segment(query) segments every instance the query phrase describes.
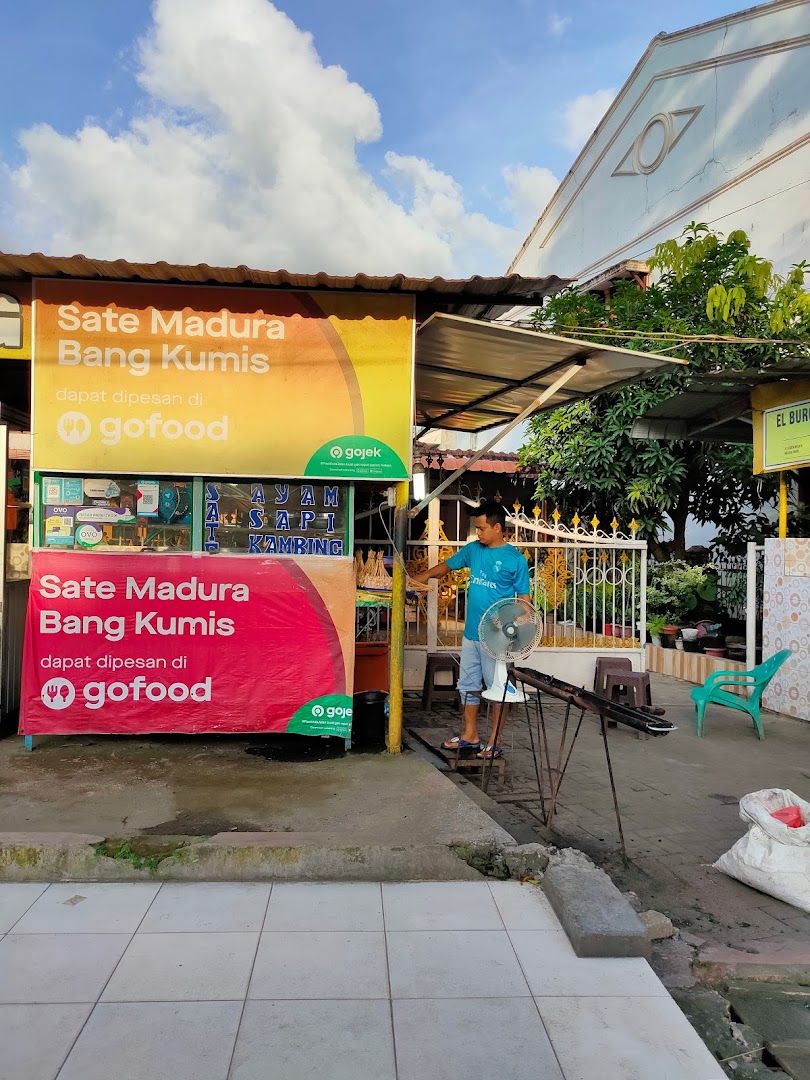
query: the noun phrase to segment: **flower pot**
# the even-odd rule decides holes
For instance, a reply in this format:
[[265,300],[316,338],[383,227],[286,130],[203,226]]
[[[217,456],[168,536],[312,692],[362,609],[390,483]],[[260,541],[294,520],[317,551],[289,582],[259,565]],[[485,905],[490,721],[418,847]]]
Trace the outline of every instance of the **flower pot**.
[[661,635],[651,634],[650,636],[652,645],[656,647],[662,647]]
[[725,653],[726,643],[725,638],[721,636],[712,636],[706,635],[701,639],[701,643],[704,650],[707,654],[710,650],[723,650]]
[[702,650],[702,645],[700,641],[696,640],[692,641],[684,640],[683,645],[684,651],[688,653],[700,653]]
[[664,628],[661,633],[661,643],[663,648],[668,649],[672,649],[675,647],[675,643],[677,636],[677,629],[672,632],[668,632],[667,628]]
[[695,628],[682,628],[681,635],[684,641],[692,642],[696,640],[698,636],[698,630]]
[[676,650],[680,651],[684,651],[684,641],[680,638],[675,640],[675,646]]
[[705,648],[704,651],[706,656],[711,656],[717,658],[725,658],[728,651],[724,648]]

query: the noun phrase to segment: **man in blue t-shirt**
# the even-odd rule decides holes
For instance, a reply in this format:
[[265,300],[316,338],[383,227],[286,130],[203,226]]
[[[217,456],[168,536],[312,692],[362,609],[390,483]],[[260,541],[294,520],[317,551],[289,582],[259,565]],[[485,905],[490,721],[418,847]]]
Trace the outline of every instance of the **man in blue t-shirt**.
[[462,643],[458,689],[465,704],[463,734],[442,744],[444,749],[476,749],[480,758],[501,757],[503,750],[495,742],[501,708],[494,708],[494,720],[488,743],[482,750],[478,734],[477,721],[482,681],[488,688],[494,681],[495,661],[480,645],[478,629],[481,616],[498,599],[515,597],[529,601],[530,583],[527,560],[515,547],[505,541],[506,514],[502,505],[488,501],[473,511],[477,540],[467,544],[445,561],[415,576],[413,580],[424,583],[465,567],[470,570],[465,628]]

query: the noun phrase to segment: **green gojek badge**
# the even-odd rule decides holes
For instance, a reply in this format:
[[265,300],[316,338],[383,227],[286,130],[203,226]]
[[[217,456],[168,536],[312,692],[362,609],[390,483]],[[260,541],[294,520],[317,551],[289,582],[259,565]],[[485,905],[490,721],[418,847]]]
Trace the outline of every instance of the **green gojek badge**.
[[403,480],[409,477],[408,469],[396,452],[383,441],[365,435],[342,436],[329,441],[319,448],[310,459],[305,472],[305,476],[350,479],[377,479]]
[[352,719],[352,698],[346,695],[334,694],[313,699],[297,710],[286,727],[286,732],[306,735],[319,736],[330,735],[345,738],[350,738]]

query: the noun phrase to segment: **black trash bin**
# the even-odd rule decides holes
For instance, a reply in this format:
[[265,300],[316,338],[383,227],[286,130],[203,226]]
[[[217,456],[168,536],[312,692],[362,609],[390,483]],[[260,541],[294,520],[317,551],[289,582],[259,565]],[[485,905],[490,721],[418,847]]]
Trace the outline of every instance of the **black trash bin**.
[[384,691],[370,690],[353,695],[353,704],[352,733],[351,735],[352,747],[359,750],[383,750],[386,746],[387,712],[387,702],[388,696]]

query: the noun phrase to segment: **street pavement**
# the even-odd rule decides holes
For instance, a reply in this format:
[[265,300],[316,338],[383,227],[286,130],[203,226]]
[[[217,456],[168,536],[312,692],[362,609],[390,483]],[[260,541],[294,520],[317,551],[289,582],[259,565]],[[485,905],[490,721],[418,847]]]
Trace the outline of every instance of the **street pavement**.
[[593,1080],[722,1080],[724,1074],[644,959],[577,959],[542,891],[531,883],[483,882],[278,884],[255,883],[0,884],[0,1080],[310,1080]]
[[[653,700],[679,728],[662,738],[639,740],[629,728],[609,729],[609,742],[629,860],[626,865],[619,856],[618,832],[602,742],[596,723],[586,717],[561,789],[552,833],[543,831],[533,755],[525,720],[517,716],[504,733],[505,771],[503,786],[494,774],[488,794],[503,807],[505,827],[527,826],[544,839],[583,850],[608,871],[620,888],[638,893],[644,907],[664,911],[680,929],[708,945],[749,951],[800,950],[804,959],[810,940],[810,915],[724,876],[711,865],[745,833],[748,826],[739,819],[739,800],[745,794],[767,787],[787,788],[810,800],[810,724],[764,711],[765,741],[758,740],[748,716],[716,705],[708,708],[703,739],[697,737],[691,684],[653,673],[651,679]],[[446,735],[458,734],[458,707],[448,704],[437,705],[427,716],[415,702],[408,706],[407,725],[436,747]],[[556,754],[565,706],[544,697],[551,751]]]

